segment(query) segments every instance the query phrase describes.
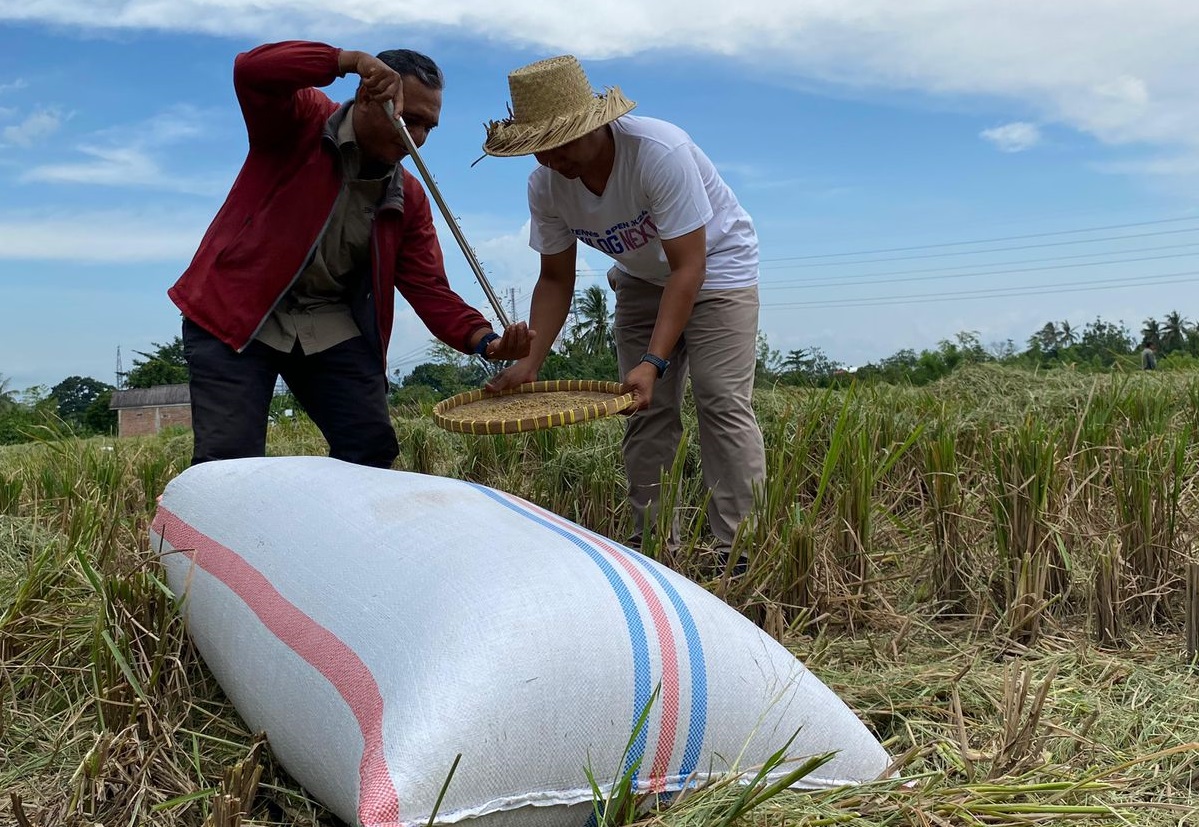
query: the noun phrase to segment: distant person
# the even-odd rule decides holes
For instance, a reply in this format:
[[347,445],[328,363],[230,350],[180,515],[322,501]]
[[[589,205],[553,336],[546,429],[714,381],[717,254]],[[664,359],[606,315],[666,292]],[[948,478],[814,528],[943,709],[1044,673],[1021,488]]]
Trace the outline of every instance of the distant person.
[[673,463],[683,430],[680,415],[686,380],[690,376],[697,413],[704,483],[711,493],[706,513],[720,553],[727,559],[739,526],[754,505],[754,486],[765,478],[764,442],[751,405],[758,326],[758,242],[752,221],[708,158],[681,128],[664,121],[627,115],[634,105],[615,88],[597,96],[575,57],[561,56],[528,65],[509,74],[512,117],[489,125],[483,151],[494,156],[534,155],[539,164],[528,180],[532,246],[540,255],[540,275],[533,294],[530,323],[539,333],[528,354],[490,383],[492,389],[510,388],[535,378],[567,316],[575,284],[578,240],[616,260],[607,277],[616,295],[614,332],[624,387],[634,395],[636,411],[628,420],[623,448],[636,533],[631,542],[639,545],[644,527],[656,514],[662,475]]
[[1157,346],[1155,342],[1146,341],[1143,346],[1141,357],[1142,370],[1155,370],[1157,365]]
[[[411,50],[384,51],[377,56],[306,41],[262,45],[237,57],[232,76],[249,138],[249,154],[223,205],[207,231],[190,265],[168,293],[183,313],[183,349],[189,368],[195,442],[193,462],[265,455],[268,410],[277,379],[281,376],[328,441],[330,457],[370,466],[390,467],[399,451],[387,404],[386,353],[393,321],[394,292],[397,288],[436,337],[458,350],[496,360],[527,356],[533,333],[522,322],[497,335],[481,313],[467,305],[448,284],[426,194],[415,177],[398,165],[407,152],[386,104],[402,115],[417,147],[438,124],[442,102],[443,75],[432,59]],[[339,105],[318,90],[351,72],[361,78],[354,99]]]

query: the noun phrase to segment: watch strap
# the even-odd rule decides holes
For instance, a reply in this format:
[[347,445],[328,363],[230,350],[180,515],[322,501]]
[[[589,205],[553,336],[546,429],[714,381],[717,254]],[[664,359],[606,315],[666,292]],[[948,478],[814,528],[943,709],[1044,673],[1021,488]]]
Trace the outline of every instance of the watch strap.
[[640,360],[641,363],[651,363],[657,370],[658,379],[663,377],[669,365],[669,361],[650,353],[645,353]]

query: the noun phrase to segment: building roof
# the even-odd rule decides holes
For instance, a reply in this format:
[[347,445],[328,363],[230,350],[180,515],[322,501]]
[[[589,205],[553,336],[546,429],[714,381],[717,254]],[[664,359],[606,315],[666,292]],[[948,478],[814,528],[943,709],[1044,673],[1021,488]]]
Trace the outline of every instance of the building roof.
[[137,388],[115,391],[111,396],[110,409],[140,408],[190,404],[189,384],[184,384],[161,385],[148,388]]

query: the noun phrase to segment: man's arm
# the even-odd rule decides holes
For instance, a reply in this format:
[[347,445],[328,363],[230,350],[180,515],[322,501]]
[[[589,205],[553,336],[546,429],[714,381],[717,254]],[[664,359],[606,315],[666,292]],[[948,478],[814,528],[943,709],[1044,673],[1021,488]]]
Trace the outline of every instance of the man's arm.
[[246,123],[251,146],[267,146],[276,141],[292,139],[296,128],[310,120],[314,110],[322,114],[328,106],[327,97],[311,88],[327,86],[348,73],[358,74],[374,100],[394,100],[396,111],[402,111],[403,96],[401,77],[380,60],[365,52],[340,49],[320,42],[288,41],[263,45],[239,55],[234,64],[234,86]]
[[[669,359],[690,318],[696,297],[706,275],[706,235],[705,228],[701,227],[679,237],[661,241],[671,272],[660,303],[649,347],[647,352],[662,359]],[[658,369],[652,364],[643,362],[633,367],[625,377],[624,390],[634,394],[634,410],[641,410],[650,406]]]
[[361,51],[341,50],[338,57],[339,72],[343,76],[349,73],[357,74],[371,99],[382,103],[389,100],[393,102],[394,112],[399,113],[403,112],[403,89],[401,76],[375,56]]
[[533,294],[529,325],[532,331],[539,331],[531,341],[528,356],[521,359],[497,376],[486,386],[488,390],[501,390],[536,380],[539,371],[566,319],[572,299],[576,277],[576,241],[566,249],[556,254],[542,254],[540,272]]

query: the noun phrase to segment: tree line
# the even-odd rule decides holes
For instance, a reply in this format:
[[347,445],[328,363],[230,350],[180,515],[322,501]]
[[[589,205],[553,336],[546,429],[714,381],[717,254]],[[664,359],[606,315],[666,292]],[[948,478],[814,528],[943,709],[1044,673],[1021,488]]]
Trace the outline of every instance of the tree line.
[[[0,445],[30,441],[42,434],[70,433],[81,436],[112,434],[116,432],[117,414],[109,406],[116,386],[91,377],[70,376],[51,387],[35,386],[19,392],[12,388],[9,380],[0,373]],[[164,384],[186,383],[188,378],[181,337],[176,337],[172,342],[165,344],[154,343],[152,352],[137,351],[131,370],[122,379],[122,386],[128,388],[146,388]]]
[[[1157,348],[1161,368],[1199,368],[1199,326],[1173,310],[1161,319],[1145,319],[1137,336],[1121,321],[1114,323],[1097,318],[1078,329],[1068,321],[1047,321],[1020,346],[1010,339],[984,345],[975,331],[962,331],[930,348],[901,350],[876,362],[854,367],[836,361],[817,347],[780,352],[771,348],[765,336],[759,336],[756,381],[760,385],[829,387],[850,382],[924,385],[946,376],[963,364],[990,362],[1032,369],[1070,368],[1077,370],[1139,369],[1139,349],[1150,344]],[[18,393],[0,373],[0,445],[28,441],[41,432],[66,432],[81,435],[112,434],[116,427],[116,413],[108,409],[115,386],[90,377],[70,376],[50,388],[37,386]],[[594,285],[576,295],[564,333],[546,360],[541,379],[618,379],[612,315],[605,290]],[[435,341],[426,360],[405,373],[392,373],[391,401],[397,406],[418,407],[481,386],[495,368]],[[123,377],[123,387],[140,388],[187,382],[188,374],[180,336],[147,352],[137,351],[131,370]],[[272,405],[273,412],[300,407],[285,390]]]

